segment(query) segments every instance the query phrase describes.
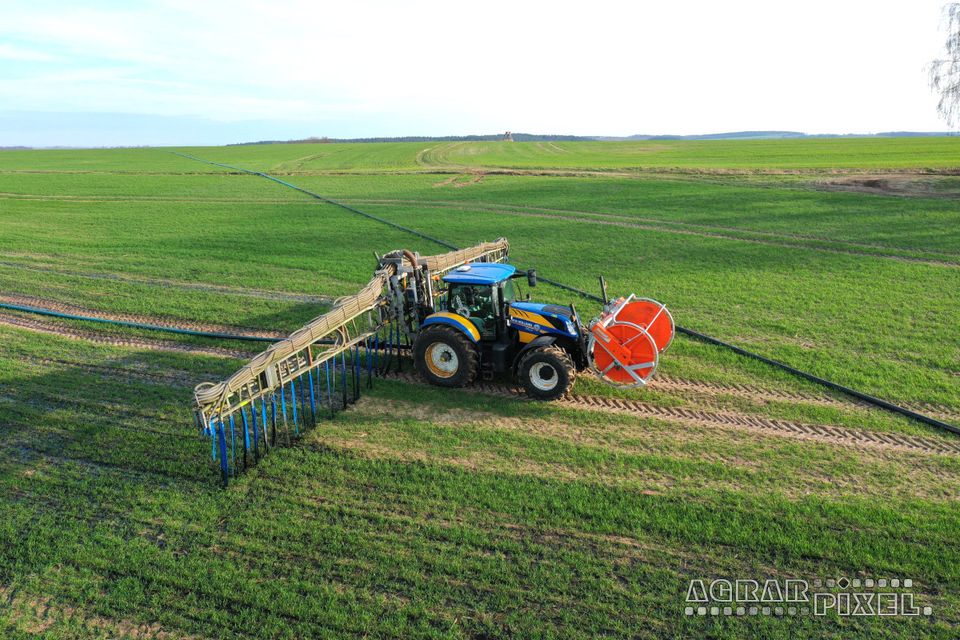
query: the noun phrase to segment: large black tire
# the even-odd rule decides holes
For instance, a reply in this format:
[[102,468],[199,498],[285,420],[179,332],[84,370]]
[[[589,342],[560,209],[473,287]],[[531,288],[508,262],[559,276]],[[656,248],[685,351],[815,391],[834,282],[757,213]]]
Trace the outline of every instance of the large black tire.
[[421,331],[413,346],[415,366],[425,380],[433,384],[446,387],[462,387],[471,383],[476,377],[479,370],[479,353],[474,344],[460,331],[451,327],[440,325],[432,325]]
[[532,349],[523,355],[518,365],[517,372],[517,378],[519,382],[525,389],[528,395],[539,400],[554,400],[563,396],[573,384],[576,374],[575,366],[567,353],[557,346],[551,345]]

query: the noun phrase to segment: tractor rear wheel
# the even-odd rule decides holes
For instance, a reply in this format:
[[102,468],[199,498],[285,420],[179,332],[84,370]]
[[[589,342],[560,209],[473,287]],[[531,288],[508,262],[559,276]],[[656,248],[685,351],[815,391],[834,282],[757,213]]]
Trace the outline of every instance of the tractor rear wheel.
[[415,366],[425,380],[433,384],[446,387],[461,387],[470,383],[476,378],[479,367],[479,354],[473,343],[469,341],[465,335],[458,330],[448,326],[434,325],[423,330],[417,338],[413,346]]
[[517,374],[518,381],[525,388],[528,395],[534,398],[542,400],[553,400],[563,396],[573,384],[576,373],[575,367],[569,355],[557,346],[551,345],[532,349],[523,356],[518,365]]

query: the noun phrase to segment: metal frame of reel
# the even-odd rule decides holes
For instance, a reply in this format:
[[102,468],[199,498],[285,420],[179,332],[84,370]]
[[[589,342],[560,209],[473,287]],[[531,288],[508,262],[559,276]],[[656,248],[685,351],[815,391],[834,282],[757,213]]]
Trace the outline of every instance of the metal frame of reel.
[[[646,385],[648,379],[652,377],[658,368],[660,354],[668,348],[672,342],[675,335],[673,318],[666,306],[659,302],[650,298],[638,298],[632,294],[621,302],[617,308],[607,316],[590,323],[590,335],[587,347],[587,353],[590,370],[602,381],[611,386],[622,388],[634,388]],[[627,341],[623,346],[639,337],[644,336],[652,347],[655,359],[651,362],[647,362],[630,365],[624,365],[608,347],[597,339],[592,330],[597,323],[605,329],[614,325],[628,326],[638,330],[638,335]],[[632,302],[642,301],[654,303],[660,308],[646,327],[652,326],[662,313],[666,313],[671,325],[671,335],[666,345],[660,347],[649,333],[646,328],[632,322],[618,321],[619,314]],[[594,353],[598,344],[610,357],[614,361],[602,371],[596,367]],[[634,380],[633,384],[620,382],[608,379],[606,375],[610,370],[617,366],[628,374]],[[650,373],[645,377],[640,377],[635,371],[639,369],[650,369]]]

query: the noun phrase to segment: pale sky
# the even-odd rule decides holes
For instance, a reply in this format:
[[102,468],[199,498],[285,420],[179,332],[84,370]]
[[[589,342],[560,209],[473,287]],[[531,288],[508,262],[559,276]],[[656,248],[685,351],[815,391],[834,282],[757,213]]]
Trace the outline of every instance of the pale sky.
[[0,145],[214,144],[273,138],[484,134],[504,131],[585,135],[689,134],[751,130],[788,130],[812,133],[865,133],[900,130],[943,131],[925,70],[945,41],[940,0],[801,2],[645,2],[407,1],[203,0],[107,1],[0,0]]

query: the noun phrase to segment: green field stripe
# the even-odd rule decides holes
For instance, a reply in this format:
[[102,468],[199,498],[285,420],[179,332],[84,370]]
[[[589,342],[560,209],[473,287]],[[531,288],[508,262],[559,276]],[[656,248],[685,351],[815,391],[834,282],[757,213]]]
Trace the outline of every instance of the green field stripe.
[[[350,199],[346,202],[371,206],[410,205],[424,207],[470,211],[506,212],[534,216],[541,213],[576,221],[602,223],[607,220],[637,225],[641,228],[655,228],[659,230],[668,230],[672,227],[677,227],[681,230],[691,229],[706,233],[712,237],[735,239],[753,239],[758,241],[770,238],[783,243],[803,247],[815,248],[821,245],[828,248],[861,249],[857,253],[882,257],[914,257],[934,261],[938,258],[960,258],[960,253],[931,251],[873,243],[868,243],[804,234],[791,234],[737,227],[712,225],[670,220],[664,217],[653,218],[642,215],[621,214],[567,209],[557,209],[506,204],[491,205],[480,202],[466,201],[448,202],[429,200],[389,200]],[[743,236],[728,236],[726,232],[738,234]],[[882,253],[882,251],[896,251],[896,254]],[[954,264],[947,259],[944,263]]]

